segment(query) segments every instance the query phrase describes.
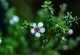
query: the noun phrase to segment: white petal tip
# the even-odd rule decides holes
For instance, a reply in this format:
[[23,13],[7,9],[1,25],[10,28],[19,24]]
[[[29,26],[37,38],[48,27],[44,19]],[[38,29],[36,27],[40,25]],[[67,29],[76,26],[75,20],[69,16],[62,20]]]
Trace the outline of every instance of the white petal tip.
[[40,21],[38,24],[38,27],[42,27],[43,25],[42,21],[41,23]]
[[40,33],[36,33],[35,36],[39,38],[40,37]]
[[40,31],[42,33],[46,32],[45,31],[45,28],[41,28]]
[[33,23],[33,27],[36,27],[36,23]]
[[35,33],[34,29],[35,28],[31,29],[31,33],[34,34]]

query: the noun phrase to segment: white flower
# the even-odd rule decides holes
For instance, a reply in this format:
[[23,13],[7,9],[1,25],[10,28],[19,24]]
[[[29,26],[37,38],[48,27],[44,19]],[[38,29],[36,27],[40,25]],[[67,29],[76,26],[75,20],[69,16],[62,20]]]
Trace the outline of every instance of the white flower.
[[2,39],[0,37],[0,45],[2,43]]
[[10,19],[9,23],[12,24],[14,24],[14,20],[12,19]]
[[19,17],[15,15],[16,16],[14,16],[11,18],[15,21],[13,22],[18,22],[19,21]]
[[66,38],[64,37],[62,37],[62,40],[66,41]]
[[15,15],[15,16],[12,17],[12,20],[11,18],[9,22],[12,26],[15,22],[16,24],[19,20],[19,17]]
[[68,32],[68,35],[72,35],[73,34],[73,30],[71,28]]
[[39,22],[37,26],[36,23],[33,23],[33,29],[32,27],[31,32],[33,35],[34,33],[36,37],[40,37],[41,36],[40,33],[44,33],[45,32],[45,28],[43,28],[43,23],[41,22]]

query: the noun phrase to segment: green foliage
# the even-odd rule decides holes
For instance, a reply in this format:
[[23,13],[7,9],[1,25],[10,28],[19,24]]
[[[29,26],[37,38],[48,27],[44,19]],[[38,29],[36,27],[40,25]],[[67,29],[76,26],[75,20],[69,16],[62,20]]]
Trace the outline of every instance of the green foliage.
[[[69,36],[74,33],[72,32],[73,30],[71,28],[72,22],[76,22],[74,21],[78,18],[77,17],[73,17],[72,14],[72,13],[67,12],[67,14],[65,14],[66,9],[67,5],[65,4],[60,5],[60,7],[61,11],[60,11],[58,16],[55,16],[52,2],[50,1],[45,1],[43,5],[40,7],[42,7],[37,13],[37,17],[41,19],[35,20],[35,22],[29,22],[28,20],[24,20],[23,24],[22,22],[21,24],[20,21],[17,23],[10,24],[9,22],[12,17],[13,19],[13,17],[16,13],[16,9],[13,7],[8,9],[6,14],[7,18],[6,21],[7,19],[7,23],[9,23],[8,29],[8,33],[5,39],[4,37],[2,40],[3,41],[1,45],[0,46],[0,55],[18,55],[16,54],[23,55],[31,55],[29,54],[34,55],[32,54],[37,55],[60,55],[59,50],[63,50],[64,52],[64,50],[73,49],[76,45],[77,47],[78,42],[80,42],[80,37],[78,37],[74,39],[71,36],[69,40],[67,37]],[[39,35],[38,37],[36,33],[38,33],[38,35],[40,34],[40,37]],[[44,32],[41,32],[41,28],[43,28],[42,31]],[[38,25],[35,24],[38,23]],[[39,20],[39,24],[38,22]],[[32,30],[33,30],[34,30],[33,32]],[[31,30],[32,32],[31,34]]]
[[6,16],[11,18],[11,17],[15,15],[15,11],[16,12],[14,7],[11,8],[10,7],[6,14]]

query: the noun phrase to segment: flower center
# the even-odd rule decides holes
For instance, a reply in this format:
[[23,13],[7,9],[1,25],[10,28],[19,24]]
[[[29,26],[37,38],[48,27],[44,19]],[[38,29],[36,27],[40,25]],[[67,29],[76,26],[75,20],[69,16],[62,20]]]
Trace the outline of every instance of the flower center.
[[39,27],[35,27],[34,31],[35,30],[37,32],[41,31],[40,30],[40,28]]

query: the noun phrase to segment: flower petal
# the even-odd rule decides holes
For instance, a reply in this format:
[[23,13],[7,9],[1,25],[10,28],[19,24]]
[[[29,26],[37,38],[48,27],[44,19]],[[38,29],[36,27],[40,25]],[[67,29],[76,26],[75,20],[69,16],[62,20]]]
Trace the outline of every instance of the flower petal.
[[2,39],[0,39],[0,45],[2,43]]
[[33,27],[36,27],[36,23],[33,23]]
[[40,31],[42,33],[46,32],[45,31],[45,28],[41,28]]
[[40,37],[40,33],[37,32],[35,35],[36,37]]
[[32,34],[36,33],[35,32],[34,28],[32,28],[31,31]]
[[15,20],[13,21],[17,23],[19,21],[19,17],[15,15],[15,16],[12,17],[12,19]]
[[38,24],[38,27],[42,27],[43,25],[42,21],[41,23],[40,21]]
[[72,35],[73,34],[73,30],[71,28],[68,32],[68,35]]
[[11,18],[9,22],[12,26],[14,24],[14,20],[12,19]]

